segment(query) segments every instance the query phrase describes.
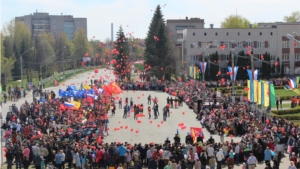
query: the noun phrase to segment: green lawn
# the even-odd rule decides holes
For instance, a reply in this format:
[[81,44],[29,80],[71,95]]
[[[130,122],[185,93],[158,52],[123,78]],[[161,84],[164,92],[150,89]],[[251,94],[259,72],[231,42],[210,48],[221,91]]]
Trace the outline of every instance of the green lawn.
[[291,90],[279,89],[280,90],[275,90],[275,94],[279,96],[279,97],[282,96],[300,96],[300,94],[296,93],[296,92]]

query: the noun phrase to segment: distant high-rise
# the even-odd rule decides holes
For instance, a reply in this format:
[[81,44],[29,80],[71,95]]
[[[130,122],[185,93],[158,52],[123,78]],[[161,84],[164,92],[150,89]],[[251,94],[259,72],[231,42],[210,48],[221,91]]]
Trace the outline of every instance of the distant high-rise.
[[20,17],[16,17],[15,19],[23,22],[28,28],[31,32],[32,36],[38,36],[40,32],[52,33],[55,39],[56,38],[57,38],[60,33],[64,32],[70,41],[74,39],[74,33],[81,28],[85,30],[87,37],[87,18],[75,18],[71,15],[63,15],[63,13],[60,14],[62,15],[49,15],[49,13],[44,13],[36,11],[35,13],[29,15],[25,15]]

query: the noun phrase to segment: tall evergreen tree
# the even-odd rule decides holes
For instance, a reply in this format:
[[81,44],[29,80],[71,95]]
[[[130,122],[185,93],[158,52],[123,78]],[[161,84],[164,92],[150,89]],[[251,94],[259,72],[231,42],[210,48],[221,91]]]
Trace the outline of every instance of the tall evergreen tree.
[[237,62],[237,66],[239,66],[239,68],[237,74],[236,80],[244,80],[249,79],[247,71],[247,66],[249,66],[250,65],[249,69],[251,67],[251,60],[250,62],[251,57],[246,56],[243,50],[238,53],[238,55],[241,57],[238,57]]
[[145,46],[146,46],[144,55],[145,59],[145,64],[146,64],[152,67],[149,71],[150,76],[151,75],[155,75],[156,77],[160,79],[163,77],[167,78],[165,79],[170,79],[170,76],[173,71],[173,66],[174,60],[171,56],[171,45],[166,25],[164,20],[163,17],[160,6],[158,5],[156,9],[153,17],[151,22],[147,36],[145,40]]
[[117,40],[115,43],[115,48],[117,52],[115,53],[116,57],[116,63],[113,65],[115,69],[115,74],[119,75],[122,81],[126,77],[130,79],[130,72],[129,57],[128,59],[129,53],[129,49],[128,40],[125,36],[122,26],[120,26],[118,31],[117,34]]

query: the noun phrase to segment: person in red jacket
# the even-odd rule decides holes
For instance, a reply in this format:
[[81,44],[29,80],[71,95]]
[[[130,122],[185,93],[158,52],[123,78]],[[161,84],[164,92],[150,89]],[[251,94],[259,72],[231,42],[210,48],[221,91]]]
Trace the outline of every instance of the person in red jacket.
[[102,157],[102,150],[98,147],[96,154],[96,163],[98,163],[98,167],[100,168],[101,167]]

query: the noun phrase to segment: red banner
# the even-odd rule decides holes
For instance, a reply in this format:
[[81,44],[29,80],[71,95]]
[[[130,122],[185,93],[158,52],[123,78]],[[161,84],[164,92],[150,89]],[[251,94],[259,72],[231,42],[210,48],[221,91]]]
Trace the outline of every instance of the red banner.
[[193,139],[194,144],[196,142],[197,138],[199,135],[204,139],[204,134],[202,130],[202,128],[194,127],[190,127],[190,132]]

